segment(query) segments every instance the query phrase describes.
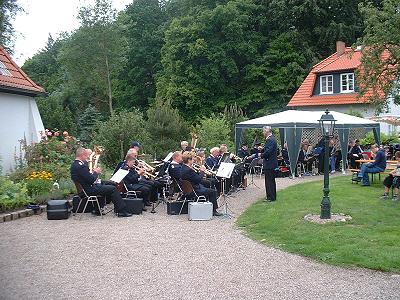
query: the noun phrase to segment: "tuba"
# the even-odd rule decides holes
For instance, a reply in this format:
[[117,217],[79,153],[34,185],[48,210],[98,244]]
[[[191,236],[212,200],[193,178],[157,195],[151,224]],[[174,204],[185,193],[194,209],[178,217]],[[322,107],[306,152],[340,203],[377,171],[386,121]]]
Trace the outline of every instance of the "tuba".
[[104,147],[100,146],[94,146],[94,150],[93,151],[89,157],[89,159],[88,163],[90,172],[93,173],[93,170],[98,167],[98,164],[100,156],[102,155],[104,151]]

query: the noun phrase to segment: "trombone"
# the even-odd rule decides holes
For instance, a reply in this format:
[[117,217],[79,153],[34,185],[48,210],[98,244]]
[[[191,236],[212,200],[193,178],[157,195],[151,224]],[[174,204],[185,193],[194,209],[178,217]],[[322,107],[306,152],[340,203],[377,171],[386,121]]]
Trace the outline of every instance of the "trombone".
[[148,179],[152,179],[154,180],[157,176],[154,174],[153,174],[147,170],[146,171],[146,167],[142,165],[142,163],[143,161],[136,159],[136,160],[138,163],[138,165],[134,164],[134,167],[136,171],[140,171],[143,167],[144,171],[144,177]]

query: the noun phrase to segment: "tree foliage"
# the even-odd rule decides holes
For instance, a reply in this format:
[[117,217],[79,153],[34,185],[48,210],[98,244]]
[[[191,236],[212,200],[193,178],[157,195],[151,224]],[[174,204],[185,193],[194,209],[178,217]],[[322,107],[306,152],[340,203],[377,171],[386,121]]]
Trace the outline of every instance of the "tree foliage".
[[109,120],[97,122],[93,129],[92,138],[92,144],[102,146],[107,150],[104,154],[104,160],[102,159],[108,167],[115,167],[118,162],[123,158],[130,146],[132,141],[139,141],[144,145],[148,145],[149,140],[147,132],[145,129],[145,124],[143,114],[136,110],[130,112],[122,111],[107,119]]
[[231,130],[229,126],[229,123],[222,114],[216,115],[214,114],[207,118],[202,118],[196,128],[198,136],[198,140],[197,147],[204,148],[209,150],[213,147],[218,146],[222,144],[226,144],[231,152],[235,151],[234,150],[234,145],[233,140],[231,137]]
[[17,0],[1,0],[0,3],[0,45],[3,45],[9,53],[13,53],[14,41],[15,35],[15,31],[12,23],[17,13],[22,12],[23,8],[17,3]]
[[358,75],[361,95],[365,95],[379,108],[384,108],[388,103],[388,96],[392,95],[396,103],[400,103],[400,83],[399,79],[400,71],[400,5],[398,0],[384,0],[381,8],[376,7],[370,2],[366,4],[360,5],[360,9],[365,17],[365,26],[364,35],[359,41],[363,48],[362,67]]
[[173,149],[178,148],[181,140],[185,138],[189,134],[188,125],[181,117],[178,110],[173,108],[169,102],[165,102],[157,101],[154,106],[148,109],[147,113],[146,128],[150,138],[151,152],[155,154],[158,158],[162,158]]

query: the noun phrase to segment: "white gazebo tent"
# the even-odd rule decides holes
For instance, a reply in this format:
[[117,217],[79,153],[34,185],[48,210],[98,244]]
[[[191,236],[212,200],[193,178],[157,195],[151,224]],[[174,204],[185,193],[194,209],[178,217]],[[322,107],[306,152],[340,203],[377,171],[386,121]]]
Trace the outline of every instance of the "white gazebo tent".
[[[240,149],[241,139],[243,129],[254,128],[261,128],[264,126],[270,126],[273,128],[279,128],[281,140],[287,142],[291,172],[294,173],[300,148],[303,129],[320,129],[319,120],[325,111],[310,111],[288,110],[282,112],[253,119],[242,122],[236,124],[235,129],[235,139],[236,149]],[[338,137],[340,142],[343,162],[347,159],[349,133],[351,128],[363,128],[373,130],[375,140],[379,145],[380,141],[380,126],[378,122],[353,116],[346,114],[333,111],[330,111],[336,121],[336,128],[338,132]],[[345,164],[343,164],[342,170],[344,173]]]

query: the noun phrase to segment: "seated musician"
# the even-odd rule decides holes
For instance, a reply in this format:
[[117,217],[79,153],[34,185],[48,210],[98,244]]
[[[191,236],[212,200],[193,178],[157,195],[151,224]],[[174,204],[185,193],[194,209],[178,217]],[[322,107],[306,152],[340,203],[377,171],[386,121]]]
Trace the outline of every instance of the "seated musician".
[[187,151],[187,149],[189,145],[190,144],[186,141],[181,141],[181,152],[183,155],[183,152]]
[[189,181],[192,185],[195,192],[200,196],[205,196],[213,205],[213,216],[221,216],[222,214],[217,211],[217,194],[215,190],[206,187],[201,184],[202,178],[204,178],[204,174],[205,168],[204,166],[200,166],[200,172],[198,173],[192,168],[193,158],[193,153],[188,152],[184,152],[182,159],[183,163],[181,171],[181,179]]
[[238,157],[239,157],[243,159],[250,156],[251,155],[249,149],[248,150],[248,145],[247,143],[243,143],[241,148],[239,149],[237,153]]
[[396,201],[396,200],[400,199],[398,197],[398,193],[400,185],[400,151],[396,151],[398,152],[395,152],[395,159],[397,162],[396,169],[390,172],[390,174],[385,178],[383,182],[384,188],[384,193],[382,197],[380,198],[387,199],[388,197],[391,186],[392,187],[394,188],[394,192],[392,200]]
[[364,186],[368,186],[370,185],[369,181],[369,177],[368,174],[371,173],[378,173],[384,171],[386,167],[386,155],[384,149],[380,149],[377,144],[373,144],[372,146],[371,144],[371,151],[374,156],[375,154],[375,159],[373,162],[369,163],[365,163],[361,166],[360,171],[358,174],[357,181],[362,181],[362,185]]
[[251,155],[261,153],[263,149],[263,147],[262,147],[260,142],[256,142],[253,147],[250,151],[250,153]]
[[[124,161],[120,162],[117,166],[115,170],[122,169],[130,171],[125,177],[123,181],[128,191],[139,191],[144,201],[145,205],[149,206],[151,205],[150,201],[151,187],[140,181],[141,176],[143,176],[145,172],[143,168],[142,168],[137,171],[134,166],[136,159],[132,154],[127,154]],[[143,210],[146,211],[146,209]]]
[[[96,183],[99,175],[103,171],[99,168],[94,168],[92,175],[90,172],[88,166],[86,162],[89,158],[89,152],[81,147],[76,150],[76,157],[74,161],[71,166],[70,172],[72,181],[81,185],[81,186],[89,196],[94,196],[101,195],[106,197],[110,197],[112,202],[114,203],[115,209],[119,217],[129,217],[133,215],[126,211],[126,206],[120,194],[114,185],[109,185]],[[101,212],[96,211],[97,215]]]
[[141,144],[137,141],[133,141],[135,142],[132,142],[130,150],[131,149],[135,149],[137,152],[138,154],[141,147]]
[[[159,189],[162,185],[161,183],[155,180],[149,180],[145,178],[142,176],[141,175],[139,181],[140,179],[141,184],[148,186],[150,189],[150,201],[153,202],[157,202],[158,200],[158,187]],[[138,157],[138,152],[134,149],[130,149],[130,155],[132,155],[134,157],[136,166],[139,166],[139,163],[137,159]]]
[[218,170],[221,161],[219,160],[221,159],[220,154],[220,148],[218,147],[213,147],[210,151],[210,156],[206,159],[205,164],[206,167],[210,170],[214,171]]
[[173,154],[171,163],[168,169],[168,174],[174,179],[179,182],[181,178],[182,162],[182,155],[181,151],[177,151]]

